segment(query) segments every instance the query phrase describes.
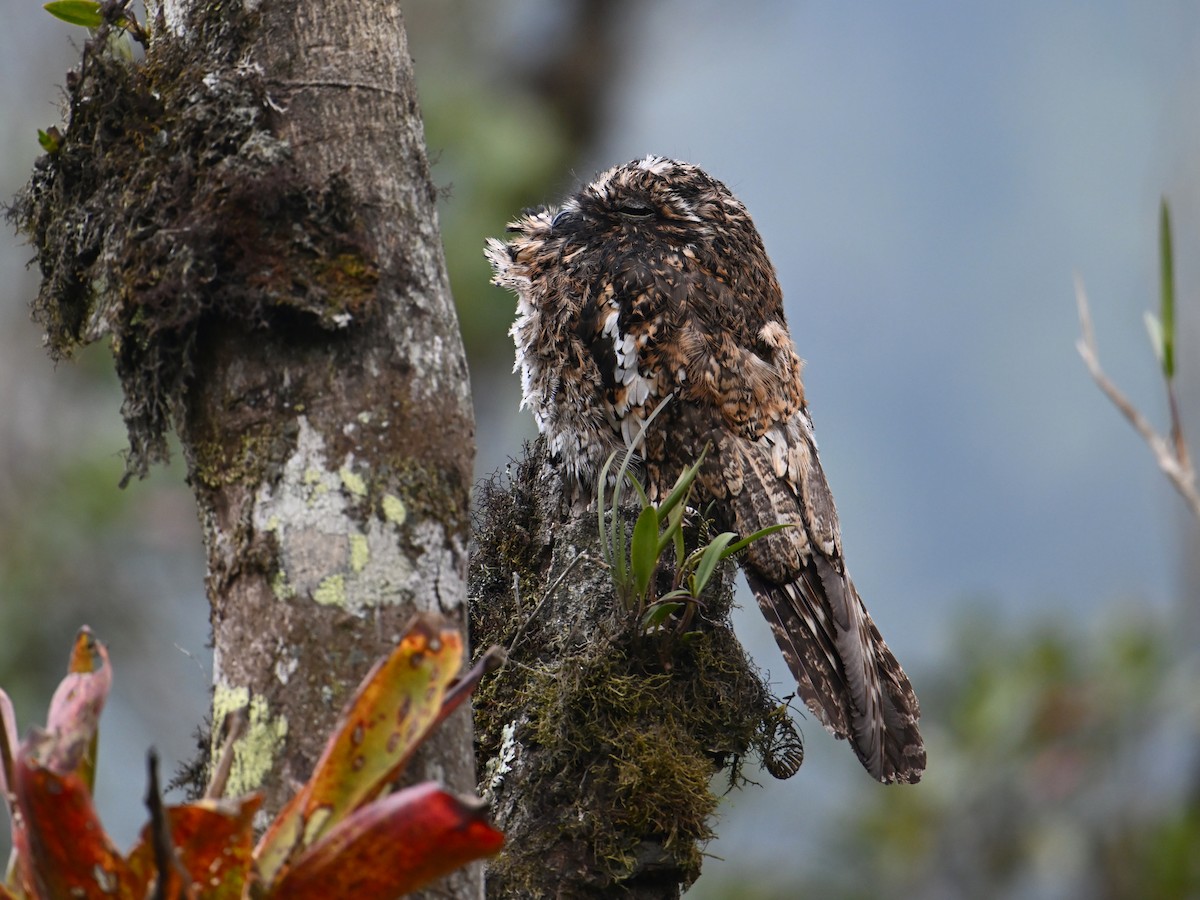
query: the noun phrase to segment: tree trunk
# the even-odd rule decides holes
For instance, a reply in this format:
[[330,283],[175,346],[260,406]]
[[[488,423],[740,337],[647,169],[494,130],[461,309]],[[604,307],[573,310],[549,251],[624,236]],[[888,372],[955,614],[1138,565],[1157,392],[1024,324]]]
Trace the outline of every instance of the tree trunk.
[[[227,713],[241,708],[247,717],[227,791],[264,790],[270,813],[308,776],[342,703],[374,660],[392,647],[405,621],[417,610],[438,610],[465,626],[467,512],[474,453],[473,422],[465,362],[447,282],[405,33],[397,3],[354,0],[264,0],[258,2],[163,0],[149,3],[153,27],[144,60],[134,62],[106,48],[108,25],[86,45],[81,69],[68,77],[69,121],[59,146],[43,159],[13,215],[37,247],[44,280],[35,308],[54,354],[110,334],[124,389],[132,475],[166,454],[165,429],[178,430],[203,525],[214,641],[214,746]],[[436,779],[469,794],[475,787],[470,718],[460,711],[441,727],[410,767],[411,780]],[[480,896],[482,879],[476,866],[425,892],[430,897]]]
[[479,646],[495,643],[509,648],[509,665],[478,691],[475,711],[481,784],[508,843],[488,869],[489,898],[674,898],[698,876],[718,799],[709,785],[720,770],[729,769],[727,784],[738,783],[741,760],[751,751],[762,757],[770,770],[786,778],[799,764],[799,736],[732,634],[728,616],[732,602],[732,567],[727,564],[703,597],[693,626],[682,635],[672,626],[649,634],[617,595],[599,545],[596,512],[572,508],[540,441],[504,482],[486,485],[479,502],[470,575],[472,638]]

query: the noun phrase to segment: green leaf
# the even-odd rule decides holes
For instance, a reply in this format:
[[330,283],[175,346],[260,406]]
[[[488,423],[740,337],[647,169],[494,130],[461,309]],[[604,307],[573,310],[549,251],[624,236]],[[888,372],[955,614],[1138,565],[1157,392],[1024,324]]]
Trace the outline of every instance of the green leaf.
[[610,563],[613,574],[614,582],[620,591],[627,592],[628,588],[627,559],[628,554],[625,525],[625,517],[621,512],[623,487],[633,455],[631,450],[625,450],[616,475],[612,495],[612,507],[611,544],[612,557]]
[[658,506],[660,518],[668,514],[678,506],[683,503],[690,492],[707,449],[707,445],[695,463],[680,473],[672,490],[668,495]]
[[597,479],[596,500],[596,507],[598,519],[598,532],[600,539],[602,555],[605,563],[611,571],[613,567],[613,549],[605,523],[607,491],[607,478],[618,451],[614,451],[609,455],[601,469]]
[[61,135],[57,128],[51,127],[48,131],[38,130],[38,141],[43,150],[52,155],[57,154],[61,147]]
[[1161,293],[1160,315],[1161,331],[1161,344],[1160,359],[1165,378],[1169,381],[1173,379],[1175,369],[1174,350],[1175,322],[1175,302],[1172,239],[1169,208],[1167,201],[1163,198],[1160,208],[1160,247]]
[[651,606],[642,619],[642,631],[651,631],[659,627],[674,613],[684,608],[685,604],[680,602],[660,602]]
[[[672,528],[677,569],[683,566],[683,563],[686,559],[686,555],[685,541],[681,521],[674,523]],[[675,583],[679,584],[678,577]],[[682,519],[682,512],[679,517]]]
[[633,530],[630,551],[630,562],[637,597],[644,598],[658,562],[658,518],[654,507],[647,504],[643,508],[637,519]]
[[103,24],[103,17],[100,12],[101,4],[95,0],[53,0],[43,5],[44,9],[55,17],[67,23],[89,28],[96,28]]
[[612,554],[611,571],[615,584],[620,592],[627,593],[629,586],[628,561],[628,544],[626,536],[625,519],[618,508],[614,506],[612,532]]
[[[676,549],[676,560],[683,559],[683,542],[682,523],[685,510],[685,504],[677,504],[666,514],[667,524],[659,538],[658,553],[660,557],[668,545],[674,542]],[[660,526],[663,519],[661,505],[658,510]]]
[[723,532],[711,541],[703,550],[696,572],[694,583],[694,595],[698,597],[702,593],[711,577],[717,566],[725,556],[725,549],[736,536],[733,532]]
[[651,505],[646,492],[638,479],[634,475],[630,474],[626,478],[633,487],[638,495],[641,506],[645,508]]
[[735,554],[754,542],[764,537],[782,530],[786,528],[795,527],[794,523],[778,523],[759,530],[729,546],[722,554],[722,559],[726,558]]

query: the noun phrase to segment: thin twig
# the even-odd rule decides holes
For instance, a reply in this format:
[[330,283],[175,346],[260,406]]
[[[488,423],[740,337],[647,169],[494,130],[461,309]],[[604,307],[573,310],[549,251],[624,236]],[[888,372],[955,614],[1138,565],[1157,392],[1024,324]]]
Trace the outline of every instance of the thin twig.
[[537,615],[545,604],[580,560],[588,556],[584,551],[575,556],[546,590],[534,608],[522,623],[509,646],[507,653],[511,657],[524,633],[527,626]]
[[1107,376],[1100,365],[1088,302],[1081,279],[1077,276],[1075,280],[1075,290],[1082,334],[1075,345],[1096,384],[1141,436],[1154,454],[1159,467],[1186,501],[1195,517],[1200,520],[1200,497],[1195,488],[1195,475],[1183,440],[1178,408],[1171,385],[1168,381],[1168,396],[1171,408],[1173,442],[1162,437]]
[[181,864],[175,851],[169,824],[163,804],[158,775],[158,754],[152,747],[147,755],[148,782],[145,802],[150,814],[150,823],[149,827],[156,874],[155,884],[150,900],[165,900],[170,896],[191,896],[191,880],[187,871]]
[[1171,420],[1171,437],[1176,456],[1183,468],[1190,471],[1192,467],[1188,447],[1183,434],[1181,414],[1173,381],[1167,381],[1167,387],[1168,401]]
[[243,710],[239,709],[227,715],[225,722],[225,739],[223,743],[220,758],[209,785],[204,794],[205,799],[218,799],[223,796],[234,759],[236,742],[243,734],[246,724],[246,717]]
[[490,646],[467,671],[450,685],[444,695],[441,707],[434,723],[434,727],[446,719],[473,691],[478,685],[483,676],[502,667],[506,660],[505,650],[497,646]]

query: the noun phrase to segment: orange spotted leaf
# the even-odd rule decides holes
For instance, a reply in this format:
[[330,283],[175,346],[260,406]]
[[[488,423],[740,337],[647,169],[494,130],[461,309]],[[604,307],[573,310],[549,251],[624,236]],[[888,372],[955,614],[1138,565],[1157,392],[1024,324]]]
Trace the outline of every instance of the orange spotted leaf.
[[263,837],[255,853],[259,873],[264,883],[270,885],[292,859],[361,805],[377,796],[400,772],[416,747],[437,721],[447,686],[459,671],[463,654],[462,638],[442,617],[429,614],[415,616],[392,654],[372,668],[345,710],[309,781],[284,809]]
[[[205,800],[164,809],[167,827],[179,870],[172,872],[164,893],[167,898],[187,897],[185,876],[196,896],[211,900],[238,900],[243,897],[252,865],[253,819],[262,802],[261,795],[255,794],[233,800]],[[128,859],[137,889],[137,896],[149,896],[146,892],[158,875],[150,825],[146,825]]]

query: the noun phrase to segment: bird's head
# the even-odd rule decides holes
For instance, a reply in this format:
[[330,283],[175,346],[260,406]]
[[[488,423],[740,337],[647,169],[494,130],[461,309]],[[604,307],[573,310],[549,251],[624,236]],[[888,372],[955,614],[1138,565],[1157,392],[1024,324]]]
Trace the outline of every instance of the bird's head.
[[696,166],[659,156],[650,155],[606,170],[558,205],[528,210],[508,225],[509,241],[489,240],[486,252],[496,272],[495,283],[517,288],[515,281],[536,277],[541,266],[570,267],[581,264],[610,265],[615,257],[650,259],[663,252],[684,250],[710,270],[723,273],[746,265],[770,269],[760,237],[744,205],[723,184]]

